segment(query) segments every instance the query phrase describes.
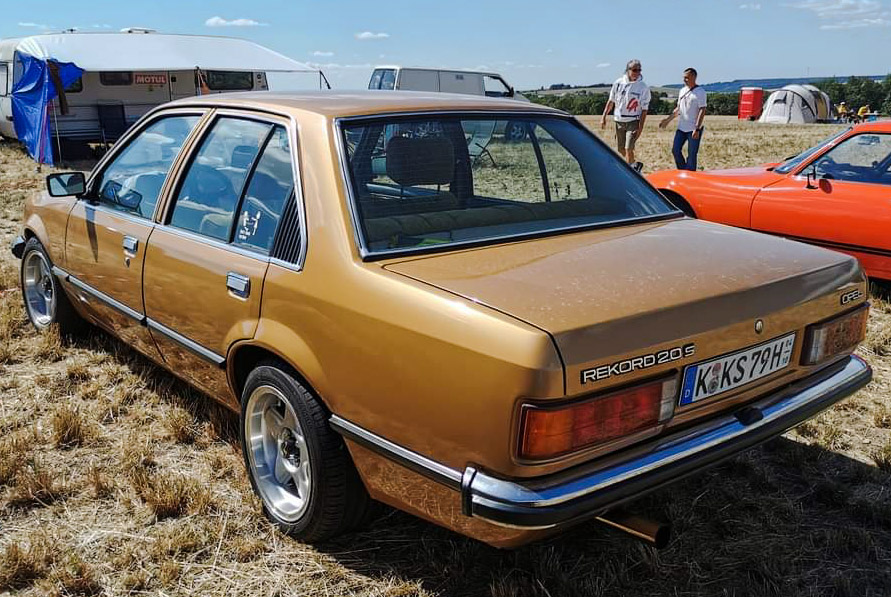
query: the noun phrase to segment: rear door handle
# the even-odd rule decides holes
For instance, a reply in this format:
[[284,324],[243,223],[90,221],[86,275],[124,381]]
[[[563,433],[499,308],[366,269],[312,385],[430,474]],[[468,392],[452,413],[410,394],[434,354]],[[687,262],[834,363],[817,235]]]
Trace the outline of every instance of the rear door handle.
[[124,250],[127,252],[135,255],[138,250],[139,241],[135,238],[130,236],[124,236],[122,244]]
[[227,272],[227,288],[231,293],[240,298],[247,298],[250,293],[250,278],[235,272]]

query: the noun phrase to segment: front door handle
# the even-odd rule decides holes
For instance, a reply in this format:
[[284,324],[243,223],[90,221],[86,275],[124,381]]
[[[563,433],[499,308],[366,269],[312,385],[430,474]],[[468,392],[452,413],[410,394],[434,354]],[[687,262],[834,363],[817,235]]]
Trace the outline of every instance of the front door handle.
[[129,253],[135,255],[138,250],[139,241],[135,238],[130,236],[124,236],[122,244],[124,250]]
[[227,272],[227,288],[232,294],[240,298],[247,298],[250,293],[250,278],[235,272]]

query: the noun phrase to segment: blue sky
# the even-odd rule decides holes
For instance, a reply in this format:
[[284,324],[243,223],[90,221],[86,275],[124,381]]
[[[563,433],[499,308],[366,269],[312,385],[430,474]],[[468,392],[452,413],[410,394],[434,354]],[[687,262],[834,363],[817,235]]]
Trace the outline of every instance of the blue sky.
[[518,89],[533,88],[554,83],[582,84],[613,80],[632,56],[642,60],[645,79],[652,85],[680,82],[681,71],[689,65],[698,68],[701,83],[742,78],[883,74],[891,72],[891,0],[641,0],[635,3],[570,0],[455,0],[434,2],[425,0],[269,0],[200,2],[196,0],[159,0],[144,2],[47,0],[6,4],[0,30],[2,39],[73,27],[88,31],[112,31],[133,25],[171,33],[226,35],[248,38],[301,61],[321,65],[335,88],[365,87],[374,65],[384,64],[487,69],[502,72]]

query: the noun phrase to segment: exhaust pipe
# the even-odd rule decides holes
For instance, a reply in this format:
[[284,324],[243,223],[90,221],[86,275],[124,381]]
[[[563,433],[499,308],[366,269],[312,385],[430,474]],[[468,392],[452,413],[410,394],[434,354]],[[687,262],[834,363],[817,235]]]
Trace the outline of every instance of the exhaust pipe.
[[615,510],[596,517],[597,521],[619,530],[623,531],[659,549],[666,547],[670,541],[671,533],[671,524],[657,522],[619,510]]

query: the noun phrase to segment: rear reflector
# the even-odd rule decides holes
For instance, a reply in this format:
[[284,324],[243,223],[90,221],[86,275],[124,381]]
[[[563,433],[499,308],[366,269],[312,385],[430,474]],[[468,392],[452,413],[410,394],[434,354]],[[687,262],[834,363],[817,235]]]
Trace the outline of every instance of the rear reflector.
[[816,364],[839,354],[852,350],[865,338],[867,325],[868,311],[868,305],[864,304],[860,307],[843,315],[822,323],[809,326],[806,330],[805,341],[802,351],[802,365],[808,365]]
[[594,399],[561,407],[550,408],[524,404],[521,413],[521,429],[519,457],[529,459],[540,459],[556,457],[582,448],[614,440],[657,425],[672,416],[677,394],[677,376],[672,377],[610,393]]

